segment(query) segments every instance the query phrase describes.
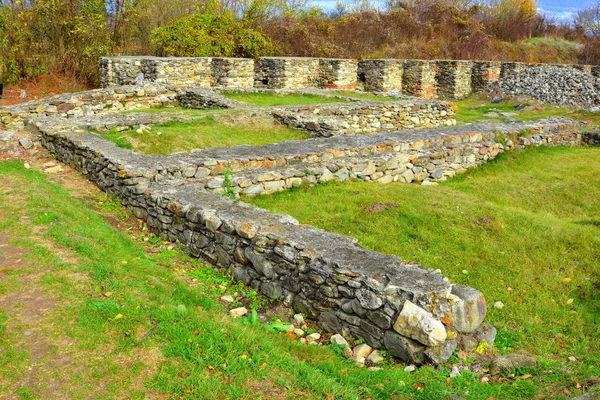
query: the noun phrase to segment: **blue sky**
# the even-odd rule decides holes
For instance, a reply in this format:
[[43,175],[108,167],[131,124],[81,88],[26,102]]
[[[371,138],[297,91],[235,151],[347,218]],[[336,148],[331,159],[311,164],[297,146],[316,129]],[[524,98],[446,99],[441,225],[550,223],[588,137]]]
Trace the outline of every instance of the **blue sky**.
[[[538,7],[542,13],[552,17],[559,22],[569,22],[577,11],[592,5],[597,0],[538,0]],[[312,2],[326,10],[330,10],[335,7],[337,0],[313,0]],[[384,0],[371,0],[372,2],[379,3],[384,3]],[[350,4],[353,0],[347,0]]]
[[569,21],[577,11],[587,7],[595,3],[595,0],[538,0],[538,7],[541,11],[541,12],[553,17],[557,20],[562,21]]

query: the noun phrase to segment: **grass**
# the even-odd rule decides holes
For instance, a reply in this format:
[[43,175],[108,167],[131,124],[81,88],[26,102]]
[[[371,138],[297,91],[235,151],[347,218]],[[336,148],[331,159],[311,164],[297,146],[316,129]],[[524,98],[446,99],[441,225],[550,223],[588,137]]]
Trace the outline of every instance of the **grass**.
[[[283,334],[272,333],[250,319],[234,320],[228,317],[214,296],[241,290],[228,278],[168,247],[157,253],[148,253],[142,239],[116,230],[100,215],[38,172],[25,169],[20,162],[0,162],[0,234],[11,236],[9,244],[29,251],[23,260],[30,264],[32,271],[21,276],[24,283],[3,286],[5,291],[1,296],[17,296],[21,290],[36,288],[56,302],[34,326],[23,326],[15,310],[0,311],[0,392],[2,396],[28,398],[206,398],[233,398],[438,399],[454,393],[468,399],[497,398],[530,398],[538,389],[534,380],[512,379],[486,385],[469,373],[447,380],[450,369],[425,367],[409,374],[401,365],[374,372],[345,361],[330,348],[302,345]],[[118,211],[111,196],[97,196],[91,203],[106,212]],[[39,356],[40,343],[46,343],[49,351]],[[31,337],[22,333],[25,328],[33,331]]]
[[[534,104],[530,102],[522,103],[528,106],[532,106],[520,111],[516,111],[516,107],[520,104],[517,100],[512,99],[508,99],[498,104],[491,104],[488,98],[475,95],[454,102],[458,107],[456,114],[457,124],[461,124],[481,122],[506,122],[506,119],[498,113],[516,113],[511,117],[518,121],[532,121],[545,118],[554,117],[564,117],[578,120],[589,121],[596,125],[600,124],[600,117],[599,113],[595,113],[563,107],[548,105]],[[497,114],[496,116],[487,114],[492,112]]]
[[[421,263],[430,268],[442,270],[452,281],[477,288],[483,292],[489,304],[488,321],[499,329],[496,347],[501,351],[526,350],[536,355],[555,374],[534,376],[537,396],[544,398],[561,398],[563,388],[570,388],[569,381],[600,374],[600,227],[600,175],[600,148],[539,148],[515,154],[505,154],[495,161],[435,187],[401,184],[378,185],[361,182],[332,183],[248,199],[252,203],[279,213],[288,213],[302,222],[342,234],[356,237],[367,248]],[[377,202],[399,204],[378,214],[365,214],[365,207]],[[491,306],[501,300],[506,306],[499,311]],[[574,371],[573,375],[559,371],[562,365]],[[578,357],[578,363],[566,361],[569,356]],[[512,398],[507,392],[500,398]]]
[[207,114],[193,122],[177,122],[152,127],[151,130],[138,133],[136,129],[120,132],[112,131],[102,136],[115,143],[120,147],[130,149],[148,154],[169,154],[174,152],[189,151],[195,148],[209,148],[248,145],[257,146],[291,140],[299,140],[308,139],[308,135],[298,130],[290,129],[273,121],[252,118],[241,114],[219,115]]
[[252,104],[259,106],[274,106],[291,105],[314,104],[321,104],[347,102],[346,100],[340,98],[321,96],[314,94],[286,94],[264,93],[260,92],[256,93],[238,92],[226,91],[221,93],[231,99]]

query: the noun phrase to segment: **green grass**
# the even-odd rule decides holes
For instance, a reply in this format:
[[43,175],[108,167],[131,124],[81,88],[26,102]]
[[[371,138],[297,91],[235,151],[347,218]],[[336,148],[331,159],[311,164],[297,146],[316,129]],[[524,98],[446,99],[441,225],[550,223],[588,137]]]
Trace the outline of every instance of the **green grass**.
[[217,109],[213,108],[203,109],[193,109],[178,107],[168,107],[164,108],[158,108],[138,109],[122,112],[122,114],[148,113],[151,114],[180,114],[185,116],[198,117],[204,117],[208,115],[231,113],[231,110],[227,109]]
[[254,119],[241,114],[219,115],[207,114],[193,122],[176,122],[164,125],[153,126],[149,132],[138,133],[135,129],[121,132],[113,131],[107,134],[102,134],[103,137],[115,143],[120,147],[130,149],[148,154],[168,154],[181,151],[189,151],[195,148],[209,148],[245,145],[263,145],[291,140],[299,140],[308,139],[308,135],[298,130],[293,130],[269,120]]
[[321,104],[346,102],[346,100],[340,98],[321,96],[314,94],[285,94],[263,93],[230,92],[226,91],[221,93],[231,99],[252,104],[259,106],[272,106],[291,105],[314,104]]
[[[453,393],[468,399],[497,398],[527,399],[540,389],[540,380],[508,379],[500,383],[481,384],[476,377],[467,373],[447,381],[450,369],[426,367],[412,373],[405,372],[403,364],[375,372],[348,363],[330,348],[302,345],[281,333],[272,333],[250,319],[231,320],[215,298],[224,292],[218,285],[226,285],[225,294],[240,290],[229,278],[173,250],[166,249],[154,254],[147,253],[141,245],[142,240],[114,230],[102,217],[38,172],[26,169],[18,162],[1,162],[0,169],[0,231],[12,235],[12,245],[30,250],[27,260],[42,277],[36,280],[32,274],[27,287],[41,285],[58,303],[36,327],[36,332],[45,336],[51,350],[41,359],[32,359],[32,345],[14,324],[17,317],[10,311],[0,316],[0,394],[47,398],[47,388],[58,383],[65,398],[234,398],[439,399]],[[99,196],[95,205],[106,211],[114,210],[111,197]],[[51,364],[67,355],[69,362],[59,365]],[[197,284],[188,285],[186,276],[199,279]],[[501,339],[507,343],[511,336],[501,333]],[[342,203],[358,197],[350,194]],[[591,292],[588,301],[592,303],[595,295]],[[581,282],[586,290],[590,282]],[[571,385],[553,376],[561,384]],[[35,380],[25,379],[35,373]],[[551,328],[560,330],[564,324]]]
[[[550,105],[542,105],[529,102],[523,103],[528,106],[531,104],[533,109],[527,110],[516,111],[516,107],[521,103],[513,99],[508,99],[498,104],[491,104],[488,98],[475,95],[454,102],[458,107],[456,114],[457,124],[473,123],[478,122],[504,122],[507,120],[498,113],[517,113],[511,117],[518,121],[532,121],[545,118],[554,117],[565,117],[578,120],[589,121],[596,125],[600,124],[600,117],[599,113],[593,113],[569,108]],[[485,115],[494,111],[498,116]]]
[[[342,234],[356,237],[367,248],[421,263],[430,268],[439,269],[454,282],[472,286],[483,292],[489,304],[488,321],[498,328],[497,348],[501,351],[526,350],[541,358],[549,370],[565,364],[576,373],[571,376],[564,373],[534,376],[539,396],[552,399],[560,396],[560,385],[568,386],[568,380],[600,374],[600,201],[600,148],[539,148],[519,153],[505,154],[495,161],[435,187],[404,184],[379,185],[360,182],[332,183],[248,199],[252,203],[279,213],[288,213],[302,222]],[[364,207],[377,202],[394,202],[400,205],[377,214],[365,214]],[[499,311],[491,306],[500,300],[507,306]],[[581,358],[577,363],[566,361],[569,356]],[[500,398],[511,398],[506,392]]]

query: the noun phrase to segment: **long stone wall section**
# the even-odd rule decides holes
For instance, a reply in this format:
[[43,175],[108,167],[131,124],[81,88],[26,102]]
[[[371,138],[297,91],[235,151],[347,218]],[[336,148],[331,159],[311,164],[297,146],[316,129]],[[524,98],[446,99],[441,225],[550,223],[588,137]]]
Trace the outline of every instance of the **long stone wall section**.
[[[531,64],[516,62],[470,61],[458,60],[413,60],[373,59],[361,60],[288,57],[261,57],[255,63],[252,59],[218,58],[113,57],[100,59],[100,77],[103,86],[140,84],[138,77],[141,72],[145,81],[181,86],[240,88],[293,89],[313,88],[351,90],[359,89],[374,92],[388,92],[427,98],[441,97],[451,99],[459,99],[488,88],[490,84],[505,76],[549,64]],[[560,67],[576,69],[600,78],[600,66],[556,64]]]
[[291,128],[300,129],[315,137],[327,137],[339,135],[392,131],[404,129],[423,128],[430,128],[442,126],[451,126],[456,124],[455,111],[449,103],[442,101],[425,101],[418,99],[406,100],[382,102],[364,102],[360,104],[340,104],[291,106],[275,108],[273,112],[275,118]]

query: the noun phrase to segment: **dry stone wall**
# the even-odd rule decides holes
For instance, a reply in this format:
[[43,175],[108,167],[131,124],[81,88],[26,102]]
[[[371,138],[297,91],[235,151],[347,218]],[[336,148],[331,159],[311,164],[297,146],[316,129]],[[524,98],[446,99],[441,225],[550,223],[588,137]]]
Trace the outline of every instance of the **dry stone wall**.
[[[104,86],[135,84],[142,72],[146,81],[182,86],[243,88],[293,89],[314,88],[353,90],[358,88],[367,91],[403,94],[426,98],[442,97],[452,99],[460,99],[475,91],[481,91],[502,77],[549,64],[531,64],[516,62],[470,61],[452,60],[416,60],[370,59],[360,61],[345,59],[306,58],[298,57],[264,57],[257,60],[228,58],[168,58],[146,57],[115,57],[100,59],[100,71],[101,81]],[[600,78],[600,67],[588,65],[561,65],[556,66],[575,69]]]
[[[475,289],[451,283],[441,273],[401,259],[365,250],[352,239],[299,223],[289,216],[272,214],[265,210],[223,197],[225,171],[232,171],[236,191],[251,194],[285,189],[303,183],[354,178],[384,183],[393,181],[440,180],[490,159],[505,150],[526,145],[576,145],[583,139],[574,122],[566,120],[553,120],[530,124],[452,127],[362,135],[344,135],[254,147],[244,146],[161,156],[149,156],[123,149],[84,129],[96,126],[98,130],[131,127],[144,123],[159,123],[164,116],[130,115],[91,112],[66,118],[44,110],[22,121],[40,134],[43,145],[60,160],[76,168],[106,191],[114,194],[155,232],[164,238],[178,243],[190,253],[229,271],[239,280],[274,299],[280,300],[316,319],[321,327],[328,331],[361,338],[375,348],[386,347],[389,353],[411,363],[442,362],[448,359],[460,341],[467,337],[477,341],[492,341],[494,329],[485,323],[486,305],[482,294]],[[60,97],[65,102],[94,97],[89,93]],[[11,109],[8,114],[30,114],[31,104]],[[143,96],[137,97],[143,102],[151,101]]]
[[278,107],[273,112],[274,117],[289,127],[302,130],[314,137],[328,137],[337,135],[379,132],[418,128],[429,128],[441,126],[451,126],[456,124],[455,111],[449,103],[441,101],[424,101],[416,99],[385,102],[363,102],[359,104],[333,104]]

